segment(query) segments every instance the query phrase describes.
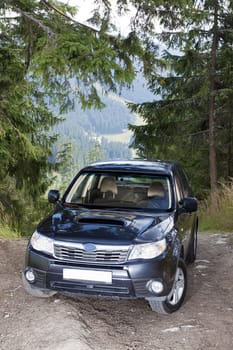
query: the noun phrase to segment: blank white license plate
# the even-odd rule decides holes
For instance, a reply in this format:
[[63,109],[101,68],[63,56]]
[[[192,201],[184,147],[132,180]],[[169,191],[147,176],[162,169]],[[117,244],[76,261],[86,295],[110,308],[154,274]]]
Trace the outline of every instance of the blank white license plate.
[[102,271],[79,269],[63,269],[63,279],[68,280],[77,280],[88,281],[97,282],[112,283],[112,272],[108,271]]

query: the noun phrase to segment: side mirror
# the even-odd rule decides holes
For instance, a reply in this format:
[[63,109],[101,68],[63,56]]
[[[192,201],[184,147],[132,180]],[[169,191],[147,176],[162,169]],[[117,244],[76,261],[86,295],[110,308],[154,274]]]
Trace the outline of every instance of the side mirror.
[[187,197],[182,200],[182,207],[188,212],[193,212],[197,211],[197,207],[198,207],[197,203],[197,199],[193,197]]
[[54,204],[55,203],[59,200],[60,196],[60,194],[58,190],[50,190],[48,193],[48,200],[49,202]]

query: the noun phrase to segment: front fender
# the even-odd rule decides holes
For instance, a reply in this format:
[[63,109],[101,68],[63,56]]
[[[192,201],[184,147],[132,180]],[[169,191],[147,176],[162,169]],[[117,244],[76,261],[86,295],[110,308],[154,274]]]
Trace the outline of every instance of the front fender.
[[169,273],[166,277],[164,276],[167,282],[167,284],[169,291],[168,295],[169,294],[173,286],[175,278],[177,268],[180,258],[182,258],[183,251],[182,247],[182,243],[177,233],[177,231],[174,231],[170,241],[168,237],[168,244],[170,252],[170,261],[169,263],[170,267],[166,270],[170,272]]

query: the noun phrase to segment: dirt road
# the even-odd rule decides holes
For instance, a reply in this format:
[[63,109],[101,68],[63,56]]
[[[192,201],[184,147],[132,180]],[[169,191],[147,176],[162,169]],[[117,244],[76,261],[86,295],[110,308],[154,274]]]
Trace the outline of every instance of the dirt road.
[[199,234],[198,255],[196,263],[188,268],[189,284],[188,294],[185,303],[179,311],[169,316],[160,315],[151,311],[145,300],[117,300],[86,298],[70,298],[59,294],[49,299],[38,299],[26,294],[22,286],[20,273],[23,263],[26,240],[8,241],[0,241],[0,350],[35,350],[39,349],[48,350],[166,350],[203,350],[210,349],[233,350],[233,235],[209,234]]

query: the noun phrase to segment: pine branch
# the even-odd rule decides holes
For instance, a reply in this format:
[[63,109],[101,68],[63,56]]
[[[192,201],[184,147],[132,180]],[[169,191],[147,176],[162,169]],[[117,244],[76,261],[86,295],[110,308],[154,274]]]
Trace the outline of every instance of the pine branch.
[[46,4],[46,7],[51,9],[55,11],[55,12],[68,20],[74,24],[81,26],[85,28],[90,29],[95,32],[98,32],[98,30],[94,29],[94,28],[80,22],[75,20],[58,9],[53,5],[51,5],[48,1],[44,0],[41,0],[42,4],[43,2],[45,6]]
[[[22,16],[26,18],[30,21],[38,25],[42,30],[48,34],[48,36],[54,39],[56,36],[56,35],[51,29],[51,28],[45,25],[42,20],[40,20],[34,16],[30,13],[26,12],[15,6],[14,5],[14,10],[21,14]],[[49,2],[45,0],[41,0],[41,1],[46,7],[51,9],[55,11],[58,14],[69,20],[70,22],[74,24],[93,31],[94,33],[98,33],[99,31],[87,25],[72,19],[72,18],[67,15],[50,4],[49,3]]]
[[15,7],[15,8],[22,16],[26,18],[30,21],[36,23],[43,31],[47,33],[49,37],[54,38],[56,37],[56,34],[47,26],[40,20],[36,18],[29,13],[21,10],[21,9]]

